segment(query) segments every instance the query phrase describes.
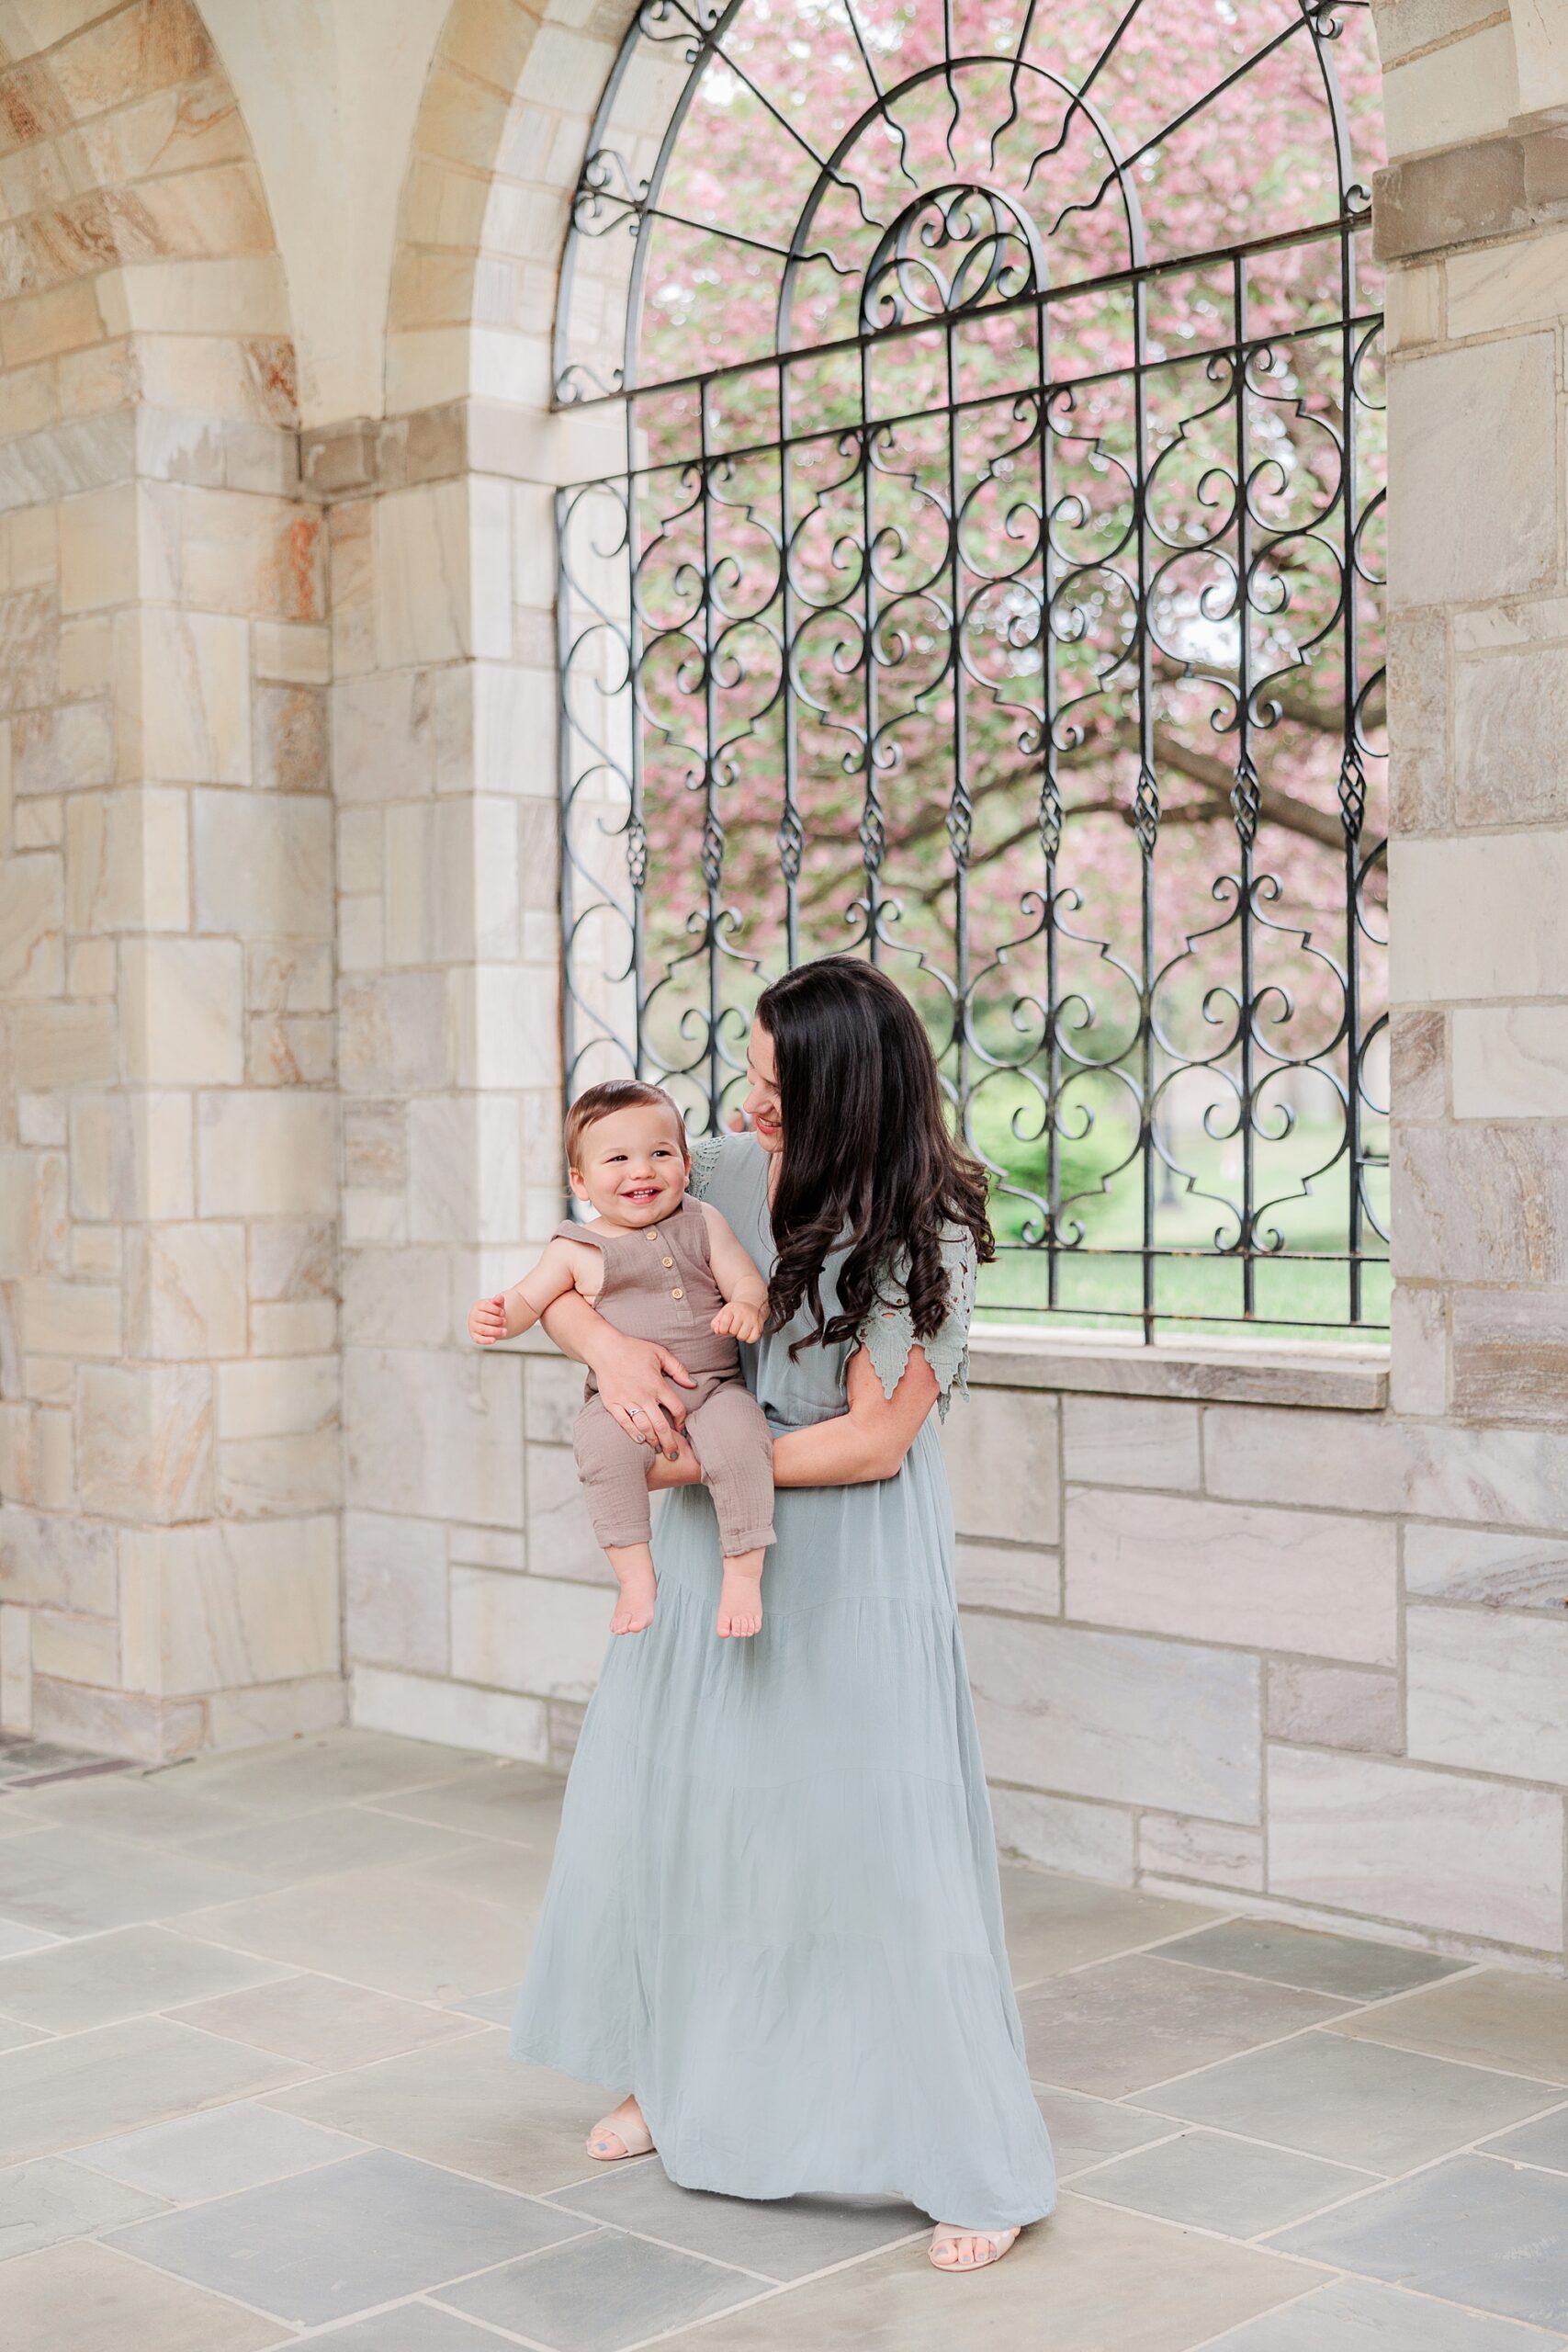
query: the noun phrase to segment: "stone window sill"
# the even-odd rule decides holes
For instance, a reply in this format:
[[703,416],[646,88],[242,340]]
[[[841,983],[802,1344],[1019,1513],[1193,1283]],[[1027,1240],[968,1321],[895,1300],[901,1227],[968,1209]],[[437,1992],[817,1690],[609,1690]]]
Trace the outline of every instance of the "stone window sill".
[[972,1334],[969,1378],[972,1385],[1366,1411],[1382,1410],[1388,1402],[1387,1347],[1328,1342],[1269,1343],[1253,1338],[1158,1340],[1155,1345],[1098,1330],[1042,1332],[1027,1328],[978,1325]]

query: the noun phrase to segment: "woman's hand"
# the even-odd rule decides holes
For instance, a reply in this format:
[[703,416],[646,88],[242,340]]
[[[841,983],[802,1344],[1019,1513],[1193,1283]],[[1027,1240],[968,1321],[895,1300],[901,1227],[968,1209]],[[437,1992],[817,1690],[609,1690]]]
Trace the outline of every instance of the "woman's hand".
[[703,1482],[700,1463],[688,1439],[682,1434],[676,1440],[676,1451],[671,1455],[656,1454],[649,1464],[646,1479],[649,1491],[654,1492]]
[[641,1442],[667,1454],[673,1450],[688,1405],[682,1391],[697,1384],[672,1351],[657,1343],[641,1340],[616,1331],[581,1294],[572,1293],[548,1306],[542,1317],[547,1333],[558,1346],[592,1370],[604,1403],[620,1427]]
[[589,1360],[604,1403],[614,1418],[627,1432],[671,1460],[676,1460],[688,1402],[680,1390],[698,1385],[675,1354],[660,1343],[636,1340],[604,1326],[611,1338]]

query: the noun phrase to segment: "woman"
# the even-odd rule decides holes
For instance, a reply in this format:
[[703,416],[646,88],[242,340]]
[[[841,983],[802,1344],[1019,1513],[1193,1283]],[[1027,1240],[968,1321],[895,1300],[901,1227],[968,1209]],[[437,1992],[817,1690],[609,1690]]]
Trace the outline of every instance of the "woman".
[[589,2151],[605,2161],[658,2149],[667,2174],[682,2186],[760,2199],[808,2192],[904,2196],[936,2220],[931,2259],[947,2270],[985,2267],[1055,2200],[1050,2146],[1028,2082],[1006,1962],[993,1836],[956,1617],[951,1510],[934,1422],[964,1373],[976,1255],[991,1253],[982,1174],[948,1135],[931,1047],[908,1000],[869,964],[835,956],[795,969],[762,995],[749,1050],[750,1133],[697,1145],[692,1190],[715,1203],[770,1278],[770,1330],[750,1357],[749,1376],[775,1431],[776,1540],[765,1574],[765,1623],[750,1643],[719,1642],[712,1631],[721,1566],[714,1512],[677,1421],[682,1370],[665,1350],[615,1334],[581,1300],[564,1300],[545,1317],[558,1342],[591,1364],[615,1417],[657,1449],[649,1483],[672,1488],[655,1529],[658,1604],[650,1629],[613,1645],[572,1765],[554,1870],[513,2034],[513,2054],[592,2081],[626,2083],[632,2094],[594,2131]]

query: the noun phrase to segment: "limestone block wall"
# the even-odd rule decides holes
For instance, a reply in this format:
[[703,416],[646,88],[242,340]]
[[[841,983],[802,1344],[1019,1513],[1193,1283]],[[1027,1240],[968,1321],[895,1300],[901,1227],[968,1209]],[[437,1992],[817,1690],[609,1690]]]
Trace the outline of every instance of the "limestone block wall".
[[1564,1696],[1568,1684],[1568,1437],[1473,1428],[1386,1407],[1376,1366],[1314,1353],[1245,1368],[1218,1350],[1177,1363],[1015,1352],[999,1340],[981,1344],[971,1406],[947,1422],[966,1645],[1002,1844],[1047,1865],[1332,1927],[1371,1920],[1382,1931],[1459,1951],[1506,1947],[1519,1961],[1556,1961],[1563,1950]]
[[333,842],[326,744],[325,559],[320,510],[299,497],[295,400],[283,280],[244,133],[199,17],[184,0],[127,0],[120,7],[6,11],[0,294],[0,1728],[149,1756],[340,1719]]
[[329,497],[333,656],[333,752],[338,832],[341,1079],[344,1112],[344,1611],[358,1721],[521,1755],[561,1754],[574,1726],[536,1664],[535,1615],[563,1605],[548,1582],[521,1579],[536,1504],[524,1465],[525,1430],[553,1412],[552,1386],[529,1387],[515,1352],[479,1353],[465,1334],[472,1297],[510,1279],[558,1218],[558,934],[555,839],[553,550],[548,488],[518,475],[495,413],[463,403],[377,427],[364,424],[305,437],[306,480]]

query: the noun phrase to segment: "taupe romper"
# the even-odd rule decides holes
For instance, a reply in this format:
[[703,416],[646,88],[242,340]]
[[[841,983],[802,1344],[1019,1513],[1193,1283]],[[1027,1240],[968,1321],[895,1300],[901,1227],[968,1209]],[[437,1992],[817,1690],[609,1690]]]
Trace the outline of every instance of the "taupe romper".
[[[743,1383],[737,1340],[712,1331],[712,1320],[725,1303],[712,1272],[705,1219],[699,1205],[688,1198],[662,1222],[625,1234],[601,1236],[593,1225],[568,1224],[558,1228],[558,1237],[601,1250],[604,1277],[594,1306],[618,1331],[669,1347],[698,1382],[688,1393],[686,1429],[715,1501],[723,1554],[729,1557],[773,1543],[772,1433],[763,1414]],[[574,1452],[596,1536],[605,1548],[647,1543],[652,1527],[647,1477],[649,1449],[624,1430],[605,1408],[590,1374],[584,1405],[574,1428]]]

